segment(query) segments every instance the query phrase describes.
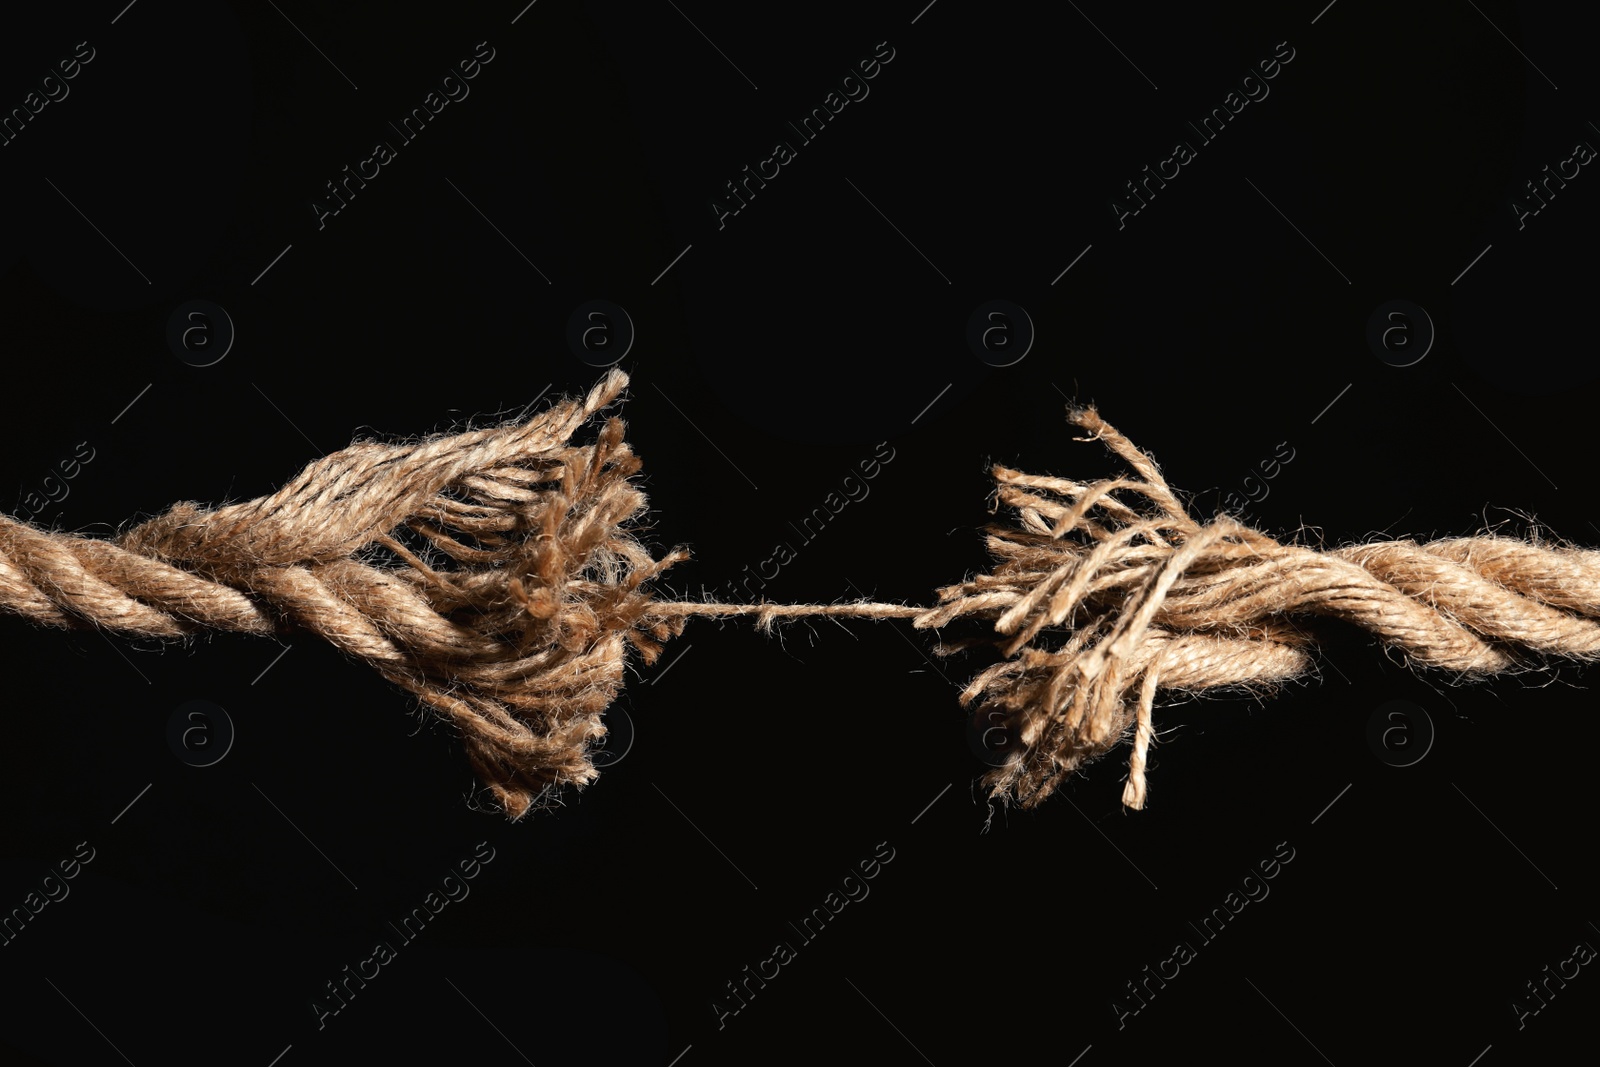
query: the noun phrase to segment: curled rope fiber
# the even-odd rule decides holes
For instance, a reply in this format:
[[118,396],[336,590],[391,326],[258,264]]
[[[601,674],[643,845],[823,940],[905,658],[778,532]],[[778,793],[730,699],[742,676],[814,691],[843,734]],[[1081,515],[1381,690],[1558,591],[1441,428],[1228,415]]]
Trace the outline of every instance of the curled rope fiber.
[[1429,542],[1389,541],[1323,551],[1280,543],[1223,515],[1204,525],[1191,518],[1150,460],[1089,408],[1070,418],[1127,463],[1132,473],[1088,484],[995,467],[998,500],[1016,512],[1016,526],[988,528],[994,571],[942,589],[933,608],[880,603],[750,604],[655,600],[644,586],[689,553],[680,547],[655,560],[629,527],[647,509],[621,419],[608,417],[591,445],[572,438],[623,392],[629,379],[615,368],[582,399],[566,399],[523,423],[400,444],[361,442],[314,462],[274,495],[211,510],[186,502],[109,540],[45,530],[0,515],[0,610],[58,627],[99,627],[134,636],[179,638],[209,630],[279,635],[307,629],[369,665],[457,727],[477,776],[513,819],[565,784],[581,788],[598,776],[590,754],[606,731],[601,715],[620,692],[629,645],[650,665],[690,617],[753,616],[764,631],[787,617],[909,618],[921,630],[980,620],[992,632],[940,646],[941,655],[988,643],[1003,655],[962,692],[961,704],[1004,721],[1015,744],[985,779],[994,799],[1037,805],[1076,769],[1133,734],[1124,804],[1144,807],[1152,709],[1159,692],[1270,688],[1311,668],[1311,643],[1295,616],[1335,616],[1369,630],[1412,662],[1478,677],[1536,664],[1535,653],[1589,660],[1600,654],[1600,552],[1489,536]]

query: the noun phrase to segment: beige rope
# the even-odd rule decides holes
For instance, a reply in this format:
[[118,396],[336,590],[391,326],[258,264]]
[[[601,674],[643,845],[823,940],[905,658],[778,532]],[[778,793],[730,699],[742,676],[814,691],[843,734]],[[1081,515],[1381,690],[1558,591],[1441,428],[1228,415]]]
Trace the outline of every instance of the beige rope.
[[655,560],[629,529],[647,507],[621,419],[608,418],[592,444],[574,445],[572,436],[622,393],[628,378],[614,369],[582,399],[565,400],[521,424],[397,444],[360,442],[315,462],[272,496],[209,510],[188,502],[108,540],[39,529],[0,515],[0,609],[52,627],[99,627],[135,636],[179,638],[212,629],[272,635],[307,629],[370,665],[458,727],[477,775],[513,818],[562,785],[582,786],[598,776],[589,753],[606,731],[601,715],[620,691],[629,645],[651,664],[689,618],[754,616],[761,629],[797,617],[909,618],[918,630],[987,623],[987,634],[942,643],[940,655],[985,642],[1003,657],[971,681],[960,701],[1002,716],[1021,744],[986,780],[994,797],[1036,805],[1071,771],[1134,734],[1124,804],[1143,807],[1154,704],[1160,692],[1267,687],[1308,670],[1311,641],[1296,616],[1334,616],[1368,629],[1416,663],[1478,676],[1530,665],[1534,653],[1592,660],[1600,650],[1600,552],[1493,537],[1357,545],[1324,552],[1278,542],[1223,515],[1203,525],[1189,516],[1152,461],[1089,409],[1071,416],[1125,461],[1133,473],[1089,484],[995,468],[999,501],[1016,511],[1016,526],[988,530],[995,571],[943,589],[932,607],[857,601],[832,604],[736,604],[652,599],[645,584],[689,555],[680,547]]
[[[1310,640],[1296,616],[1336,617],[1372,632],[1414,665],[1448,669],[1470,679],[1538,665],[1540,655],[1592,661],[1600,650],[1600,551],[1489,536],[1433,541],[1387,541],[1322,551],[1280,543],[1223,515],[1204,525],[1188,516],[1155,464],[1090,408],[1074,412],[1070,418],[1125,461],[1135,474],[1086,484],[995,467],[1000,502],[1016,510],[1017,528],[990,527],[988,545],[1000,562],[992,573],[940,590],[942,606],[918,618],[917,627],[943,627],[966,615],[987,620],[1004,660],[975,678],[961,698],[991,716],[998,709],[1024,744],[1006,763],[985,775],[992,796],[1032,806],[1048,796],[1066,775],[1111,748],[1133,728],[1134,745],[1122,801],[1132,809],[1144,806],[1152,705],[1158,690],[1265,689],[1310,669]],[[1053,651],[1045,641],[1052,633],[1067,636]]]
[[681,631],[682,619],[643,620],[642,584],[686,553],[654,560],[623,527],[646,507],[644,495],[628,480],[640,465],[623,440],[623,423],[613,417],[591,445],[571,445],[572,435],[625,388],[627,377],[614,370],[583,399],[563,401],[525,423],[396,445],[362,441],[313,463],[277,494],[209,511],[185,502],[109,541],[40,530],[0,516],[0,608],[51,626],[98,626],[137,636],[179,637],[211,628],[261,634],[307,629],[374,667],[460,728],[469,758],[484,782],[512,816],[520,816],[548,787],[595,778],[587,747],[606,732],[600,716],[623,684],[623,645],[632,644],[651,663],[667,638]]

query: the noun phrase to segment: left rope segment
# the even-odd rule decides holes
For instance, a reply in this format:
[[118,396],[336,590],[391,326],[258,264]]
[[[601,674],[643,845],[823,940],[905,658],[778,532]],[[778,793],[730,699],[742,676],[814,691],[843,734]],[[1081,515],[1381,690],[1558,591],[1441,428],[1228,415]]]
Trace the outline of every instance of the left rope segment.
[[653,613],[646,583],[689,554],[681,548],[654,559],[628,528],[646,509],[646,496],[630,477],[640,469],[618,417],[608,417],[590,444],[573,438],[624,391],[629,378],[614,368],[581,399],[565,399],[522,423],[396,444],[361,441],[312,463],[275,494],[210,510],[187,501],[108,540],[42,529],[0,515],[0,609],[48,626],[104,629],[134,636],[180,638],[213,629],[266,635],[308,630],[370,666],[457,726],[477,776],[511,818],[519,818],[556,787],[585,785],[598,776],[589,751],[606,732],[601,715],[622,688],[627,647],[651,664],[693,611]]

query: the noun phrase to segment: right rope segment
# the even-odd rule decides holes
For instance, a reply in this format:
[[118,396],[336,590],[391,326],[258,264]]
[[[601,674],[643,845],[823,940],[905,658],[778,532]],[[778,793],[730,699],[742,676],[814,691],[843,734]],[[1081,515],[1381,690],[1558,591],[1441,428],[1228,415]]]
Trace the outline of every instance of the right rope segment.
[[1147,750],[1154,740],[1151,710],[1160,691],[1262,690],[1309,670],[1313,641],[1296,617],[1332,616],[1363,627],[1415,665],[1446,669],[1472,679],[1537,666],[1542,655],[1589,661],[1600,655],[1600,551],[1487,536],[1430,541],[1385,541],[1322,551],[1277,541],[1223,514],[1204,524],[1191,517],[1150,458],[1089,408],[1072,411],[1070,418],[1127,463],[1130,473],[1087,484],[995,467],[999,503],[1016,511],[1015,527],[989,527],[988,546],[998,562],[993,572],[940,590],[941,605],[916,618],[916,628],[941,628],[967,616],[989,621],[996,635],[944,646],[942,654],[976,643],[994,644],[1006,658],[973,678],[960,700],[988,722],[1002,721],[1010,744],[1001,750],[1005,761],[984,777],[993,799],[1036,806],[1078,767],[1110,750],[1131,733],[1133,746],[1122,803],[1137,810],[1145,804]]

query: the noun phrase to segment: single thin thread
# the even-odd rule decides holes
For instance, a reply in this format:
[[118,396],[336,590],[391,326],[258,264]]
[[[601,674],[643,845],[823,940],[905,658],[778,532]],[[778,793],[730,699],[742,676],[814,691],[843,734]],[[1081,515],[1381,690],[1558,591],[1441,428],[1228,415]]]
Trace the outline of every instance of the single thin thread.
[[690,601],[656,601],[645,611],[648,618],[756,616],[758,629],[769,630],[777,618],[830,616],[874,619],[897,618],[919,619],[929,613],[927,608],[896,604],[861,601],[825,605],[756,603],[748,604]]

